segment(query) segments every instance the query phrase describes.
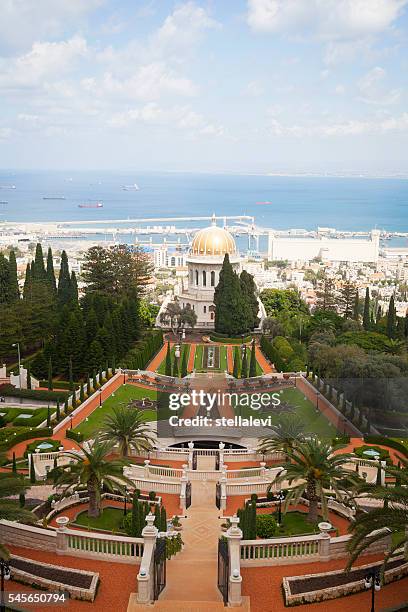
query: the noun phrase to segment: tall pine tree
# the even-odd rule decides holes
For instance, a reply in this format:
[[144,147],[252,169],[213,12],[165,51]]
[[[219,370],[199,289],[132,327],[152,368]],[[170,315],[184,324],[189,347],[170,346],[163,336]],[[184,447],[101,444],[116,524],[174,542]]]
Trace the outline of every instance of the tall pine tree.
[[57,288],[54,268],[53,260],[53,256],[51,247],[49,247],[48,249],[47,258],[46,275],[50,288],[55,296]]
[[20,297],[20,293],[19,289],[17,273],[17,264],[15,254],[13,250],[11,250],[9,256],[9,268],[8,291],[8,299],[9,303],[17,301]]
[[392,295],[390,299],[389,306],[387,314],[387,334],[388,338],[395,338],[396,332],[397,316],[396,318],[395,300],[394,295]]
[[67,253],[63,250],[61,256],[61,260],[59,277],[58,288],[58,298],[60,305],[70,304],[72,300],[71,279],[69,269]]
[[364,305],[363,318],[363,327],[366,331],[370,329],[370,292],[368,286],[366,289]]
[[244,297],[239,277],[234,271],[229,259],[228,253],[225,256],[219,278],[219,282],[214,293],[214,301],[216,309],[215,314],[215,331],[230,336],[237,336],[246,333],[250,328],[253,317],[248,300]]

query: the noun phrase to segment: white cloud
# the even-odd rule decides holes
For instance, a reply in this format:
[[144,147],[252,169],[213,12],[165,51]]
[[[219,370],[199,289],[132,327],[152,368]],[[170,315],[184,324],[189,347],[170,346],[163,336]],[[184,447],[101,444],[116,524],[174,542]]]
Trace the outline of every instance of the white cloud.
[[5,127],[0,127],[0,141],[3,140],[8,140],[11,136],[13,132],[11,128]]
[[28,88],[41,85],[48,79],[58,77],[70,69],[78,58],[85,56],[87,52],[87,45],[85,39],[79,36],[76,36],[66,41],[55,43],[46,42],[40,43],[34,43],[29,52],[16,58],[12,61],[6,61],[5,57],[0,60],[0,87],[7,88]]
[[204,8],[198,6],[193,2],[188,2],[175,8],[172,14],[167,16],[162,26],[156,31],[152,37],[150,47],[152,52],[160,55],[178,53],[185,51],[193,46],[200,41],[205,30],[219,28],[220,24],[212,18]]
[[378,66],[373,68],[362,77],[358,83],[358,87],[360,94],[359,99],[369,104],[380,105],[385,106],[394,104],[398,102],[400,98],[400,89],[389,89],[386,85],[386,70]]
[[329,40],[347,39],[379,33],[391,26],[398,17],[408,0],[248,0],[248,23],[252,29],[259,31],[293,33],[309,33],[322,39]]
[[60,36],[70,25],[78,26],[78,20],[102,4],[104,0],[2,0],[1,5],[0,34],[0,48],[7,49],[18,49],[22,50],[30,48],[32,44],[48,37]]
[[256,97],[260,97],[264,93],[264,89],[263,87],[259,82],[255,81],[250,81],[247,85],[244,91],[244,93],[248,96],[256,98]]
[[349,136],[385,134],[391,132],[403,132],[408,131],[408,113],[402,113],[401,115],[393,117],[389,116],[381,118],[362,121],[353,119],[342,121],[320,124],[316,122],[305,125],[296,124],[292,125],[285,125],[273,117],[269,123],[269,128],[271,133],[276,136],[286,136],[298,138],[313,137],[326,137]]
[[107,122],[110,127],[117,128],[127,128],[136,123],[142,123],[154,126],[163,126],[183,130],[192,135],[199,134],[213,136],[220,136],[224,134],[224,129],[222,126],[209,123],[202,114],[195,111],[188,106],[175,106],[167,108],[163,108],[157,102],[152,102],[138,108],[133,108],[120,113],[115,113],[109,118]]
[[338,95],[344,95],[345,91],[346,91],[344,85],[340,84],[336,86],[334,92]]

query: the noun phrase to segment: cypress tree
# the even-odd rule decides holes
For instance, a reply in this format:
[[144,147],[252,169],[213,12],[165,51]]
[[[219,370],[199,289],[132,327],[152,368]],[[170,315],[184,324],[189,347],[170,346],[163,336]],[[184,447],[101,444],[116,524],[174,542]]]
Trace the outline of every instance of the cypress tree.
[[36,479],[34,463],[34,456],[31,452],[30,461],[30,482],[35,485]]
[[173,371],[172,373],[173,377],[178,378],[179,376],[179,366],[177,357],[175,355],[173,363]]
[[366,291],[364,304],[363,319],[363,327],[366,331],[370,329],[370,294],[369,289],[367,286]]
[[94,368],[93,373],[93,381],[92,385],[94,390],[96,390],[98,386],[97,382],[97,378],[96,371]]
[[46,275],[49,285],[54,295],[56,294],[57,288],[54,267],[53,260],[53,256],[51,247],[49,247],[48,250],[47,256]]
[[91,394],[91,382],[90,377],[88,372],[87,377],[87,392],[88,398]]
[[72,394],[74,391],[73,370],[72,358],[70,355],[69,362],[69,388]]
[[104,356],[102,347],[99,341],[96,338],[91,344],[88,351],[88,363],[89,369],[93,371],[99,369],[100,365],[104,360]]
[[359,295],[358,288],[355,293],[354,303],[353,308],[353,319],[357,321],[359,320],[359,312],[360,308]]
[[31,383],[31,369],[30,362],[28,362],[26,366],[27,374],[26,372],[27,380],[27,389],[29,389],[30,390],[32,388]]
[[166,510],[164,506],[162,504],[161,509],[161,514],[160,529],[162,532],[166,532],[167,530],[167,519]]
[[100,366],[99,370],[99,374],[98,378],[99,380],[99,384],[102,385],[103,375],[102,367]]
[[239,351],[238,347],[235,347],[234,352],[233,377],[238,378],[240,377],[240,366]]
[[17,466],[15,452],[13,452],[12,461],[12,471],[13,473],[17,473]]
[[9,272],[8,287],[8,302],[10,303],[16,301],[20,298],[20,294],[18,282],[17,271],[17,265],[16,261],[15,252],[11,249],[9,256],[8,268]]
[[32,265],[33,279],[36,281],[43,281],[46,277],[46,272],[44,264],[44,257],[41,244],[37,242],[34,261]]
[[187,363],[187,352],[186,348],[184,348],[182,357],[181,372],[181,377],[183,377],[187,376],[188,372]]
[[71,300],[73,304],[78,304],[78,286],[75,271],[71,271],[71,281],[70,285],[71,293]]
[[257,373],[256,370],[256,357],[255,340],[252,341],[251,353],[250,362],[249,373],[249,377],[255,377]]
[[172,372],[171,355],[170,342],[168,342],[167,345],[167,349],[165,365],[165,375],[167,376],[171,376]]
[[161,516],[160,509],[158,504],[156,504],[155,507],[155,519],[154,523],[158,530],[160,531],[161,529]]
[[23,290],[23,296],[25,300],[29,300],[31,296],[32,278],[31,267],[30,263],[27,263],[25,275],[25,278]]
[[59,422],[61,417],[60,409],[60,405],[59,400],[57,400],[56,413],[56,418],[57,422]]
[[245,348],[243,352],[242,362],[241,369],[241,378],[247,378],[248,376],[247,356],[247,348]]
[[379,459],[378,464],[376,478],[376,484],[377,486],[381,486],[382,482],[382,468],[381,459]]
[[81,381],[80,386],[80,399],[81,405],[85,400],[84,385],[83,381]]
[[251,317],[248,308],[248,302],[243,293],[239,277],[234,271],[229,259],[228,253],[225,256],[219,278],[219,282],[214,293],[214,303],[216,308],[215,315],[215,332],[222,333],[231,336],[236,336],[247,332],[250,327]]
[[68,399],[68,395],[65,399],[64,404],[64,414],[66,417],[69,413],[69,408]]
[[115,353],[112,358],[112,375],[116,374],[116,364]]
[[52,361],[50,356],[48,364],[48,390],[53,390],[53,374]]
[[0,252],[0,304],[4,304],[9,302],[9,281],[10,277],[9,268],[9,262],[5,256]]
[[389,306],[387,314],[387,335],[390,339],[395,337],[396,327],[396,315],[395,302],[394,295],[391,295]]
[[47,415],[47,427],[50,428],[51,424],[51,414],[50,407],[48,404]]
[[245,300],[246,306],[249,325],[248,329],[253,329],[257,326],[259,321],[258,316],[259,307],[258,300],[256,294],[256,287],[253,276],[245,270],[243,270],[240,275],[240,280],[242,292]]
[[23,508],[25,505],[25,493],[23,492],[22,491],[19,495],[19,504],[20,508]]
[[58,299],[61,305],[68,304],[71,302],[72,295],[71,286],[71,279],[69,271],[68,258],[65,250],[63,250],[61,256],[61,260],[59,277],[58,286]]

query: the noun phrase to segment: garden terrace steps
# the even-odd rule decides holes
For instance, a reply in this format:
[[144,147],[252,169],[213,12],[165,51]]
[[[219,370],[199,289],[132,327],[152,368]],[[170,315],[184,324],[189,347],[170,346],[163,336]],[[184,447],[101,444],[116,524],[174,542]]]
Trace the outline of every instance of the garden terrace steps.
[[[144,606],[138,605],[136,601],[136,594],[132,594],[129,601],[127,612],[146,612],[150,611],[177,612],[198,612],[225,611],[225,607],[222,602],[206,601],[184,601],[180,600],[176,601],[164,601],[160,599],[152,605]],[[250,601],[249,597],[243,597],[242,605],[233,609],[239,612],[250,612]]]

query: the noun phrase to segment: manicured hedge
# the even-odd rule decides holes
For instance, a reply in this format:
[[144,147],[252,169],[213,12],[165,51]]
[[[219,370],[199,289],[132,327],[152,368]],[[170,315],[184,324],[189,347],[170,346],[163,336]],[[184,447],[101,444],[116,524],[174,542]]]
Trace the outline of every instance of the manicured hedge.
[[160,330],[148,335],[132,349],[128,352],[120,364],[122,367],[130,369],[144,369],[156,353],[161,347],[163,343],[163,334],[161,330]]
[[[36,410],[20,410],[18,415],[13,419],[13,426],[20,426],[36,427],[40,424],[47,419],[48,409],[46,408],[40,408]],[[29,414],[30,412],[32,416],[29,418],[21,418],[21,414]]]
[[404,456],[408,458],[408,448],[395,439],[383,436],[373,435],[368,435],[364,437],[364,441],[371,444],[378,444],[386,446],[398,451]]
[[[71,388],[70,383],[67,381],[57,380],[53,380],[53,388],[56,389],[65,389],[70,392]],[[48,388],[48,380],[40,380],[39,382],[41,387],[45,387]],[[78,383],[74,382],[73,384],[75,389],[79,389],[80,383]]]
[[[20,428],[8,428],[0,430],[0,452],[6,451],[18,443],[27,440],[34,438],[36,439],[46,437],[52,435],[52,428],[44,428],[38,429],[32,428],[34,429],[27,428],[22,431],[23,428],[19,427]],[[7,438],[7,442],[5,441]]]
[[0,387],[0,396],[11,397],[17,397],[29,399],[34,399],[40,401],[57,401],[64,402],[66,398],[69,394],[68,392],[60,391],[39,390],[19,389],[15,388],[12,384],[5,384]]
[[68,429],[66,432],[66,438],[72,439],[78,443],[79,443],[83,442],[84,438],[83,434],[79,432],[75,432],[74,430]]
[[24,457],[28,457],[28,454],[33,453],[37,447],[39,443],[44,442],[52,445],[52,449],[40,449],[40,453],[45,453],[54,452],[58,451],[58,450],[61,445],[61,441],[49,438],[42,441],[36,440],[28,444],[24,453]]
[[214,342],[222,342],[228,344],[237,344],[248,343],[252,340],[252,336],[248,335],[242,338],[242,336],[238,337],[229,337],[228,335],[215,332],[211,332],[210,339]]

